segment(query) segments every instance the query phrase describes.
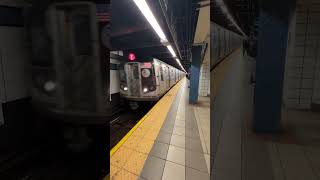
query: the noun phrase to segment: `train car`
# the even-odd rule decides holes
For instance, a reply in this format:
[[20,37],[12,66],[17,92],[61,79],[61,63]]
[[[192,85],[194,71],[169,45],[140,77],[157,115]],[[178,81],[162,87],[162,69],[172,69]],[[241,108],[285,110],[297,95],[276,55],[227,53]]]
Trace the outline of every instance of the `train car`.
[[149,101],[157,101],[161,97],[173,86],[181,79],[186,75],[181,71],[176,68],[165,63],[157,59],[153,58],[153,59],[149,61],[139,62],[140,61],[122,63],[119,68],[120,76],[120,93],[122,97],[130,101],[131,102],[130,107],[135,110],[137,103],[134,102]]
[[[102,52],[107,51],[107,44],[103,38],[103,34],[108,26],[107,21],[100,21],[98,11],[102,9],[105,5],[99,6],[95,3],[79,1],[80,2],[73,2],[53,3],[48,6],[44,16],[34,14],[30,16],[29,31],[30,37],[32,44],[32,66],[33,86],[32,93],[34,105],[52,114],[55,118],[67,123],[76,124],[104,124],[109,115],[107,111],[110,106],[109,95],[109,56]],[[34,10],[33,13],[38,12]]]
[[109,50],[108,33],[110,19],[108,15],[109,5],[103,3],[99,4],[91,1],[65,1],[67,2],[50,3],[40,6],[35,6],[30,9],[27,19],[28,39],[30,40],[31,54],[32,86],[31,90],[32,96],[32,104],[36,113],[45,116],[44,121],[48,120],[57,122],[62,128],[64,137],[70,142],[71,148],[85,148],[90,141],[89,137],[100,138],[94,134],[104,133],[107,134],[107,126],[112,119],[113,115],[114,98],[112,95],[115,93],[110,85],[110,74],[117,73],[110,69],[110,60]]

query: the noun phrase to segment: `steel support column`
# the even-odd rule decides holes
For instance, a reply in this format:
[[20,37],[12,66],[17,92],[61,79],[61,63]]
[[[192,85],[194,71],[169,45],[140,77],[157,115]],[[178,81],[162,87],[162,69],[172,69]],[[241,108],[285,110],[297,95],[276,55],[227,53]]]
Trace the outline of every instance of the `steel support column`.
[[288,26],[293,2],[289,0],[277,1],[279,0],[269,0],[267,1],[261,1],[259,22],[258,39],[258,53],[256,63],[256,81],[254,103],[254,112],[253,127],[254,131],[267,133],[278,132],[282,130],[281,119],[282,97],[285,66],[288,31]]
[[198,99],[199,83],[200,71],[202,60],[201,51],[202,53],[202,46],[200,45],[198,46],[193,46],[192,49],[192,58],[190,74],[190,88],[189,99],[189,103],[193,104],[197,103]]

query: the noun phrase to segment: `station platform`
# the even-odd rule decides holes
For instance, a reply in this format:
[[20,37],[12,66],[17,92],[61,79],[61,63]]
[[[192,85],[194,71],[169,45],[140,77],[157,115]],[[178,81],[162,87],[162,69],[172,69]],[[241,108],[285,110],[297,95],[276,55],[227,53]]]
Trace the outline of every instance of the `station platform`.
[[306,179],[311,180],[318,180],[320,176],[320,114],[309,111],[302,111],[290,109],[283,107],[283,114],[282,123],[284,126],[284,132],[279,134],[257,134],[252,131],[251,121],[253,112],[254,85],[250,84],[250,78],[254,62],[240,51],[235,51],[220,68],[222,74],[219,87],[215,97],[212,101],[211,119],[212,125],[213,142],[211,145],[212,149],[213,165],[211,171],[211,178],[215,180],[298,180]]
[[156,180],[160,179],[167,180],[203,180],[210,179],[209,173],[210,171],[210,126],[209,121],[210,101],[209,97],[200,97],[198,105],[191,105],[188,103],[189,91],[187,78],[184,78],[179,82],[165,95],[156,104],[128,133],[110,152],[110,179],[116,179],[127,180],[131,179],[152,180]]

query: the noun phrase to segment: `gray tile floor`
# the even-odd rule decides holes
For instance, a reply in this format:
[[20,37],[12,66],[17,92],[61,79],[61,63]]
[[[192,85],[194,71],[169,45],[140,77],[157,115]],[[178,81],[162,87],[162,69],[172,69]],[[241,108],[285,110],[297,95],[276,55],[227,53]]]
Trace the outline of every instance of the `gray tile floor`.
[[290,110],[285,110],[283,120],[292,130],[292,132],[287,132],[283,135],[279,136],[275,135],[268,137],[262,137],[251,132],[250,120],[252,117],[253,87],[249,85],[249,79],[250,65],[248,60],[239,53],[233,57],[230,69],[229,69],[221,86],[221,89],[213,102],[212,121],[211,127],[214,136],[212,137],[211,142],[213,149],[213,165],[211,173],[211,178],[215,180],[315,180],[320,180],[320,114],[313,114],[310,112],[305,112]]
[[199,133],[196,117],[194,113],[194,107],[188,104],[188,90],[187,83],[182,87],[181,87],[177,96],[170,110],[157,138],[145,163],[142,171],[140,175],[141,178],[149,180],[156,180],[160,179],[167,180],[204,180],[209,179],[209,172],[205,158],[204,152],[202,148],[202,144]]

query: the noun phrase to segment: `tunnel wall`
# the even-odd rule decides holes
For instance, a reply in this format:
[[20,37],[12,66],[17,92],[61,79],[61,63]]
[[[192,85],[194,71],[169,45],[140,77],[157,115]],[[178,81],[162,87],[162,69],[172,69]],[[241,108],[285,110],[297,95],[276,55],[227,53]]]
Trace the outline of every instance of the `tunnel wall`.
[[289,29],[289,35],[286,64],[284,88],[284,104],[287,108],[300,109],[311,109],[312,104],[315,103],[320,104],[320,62],[319,60],[320,54],[320,3],[315,0],[298,0],[297,2],[295,11],[293,15]]

